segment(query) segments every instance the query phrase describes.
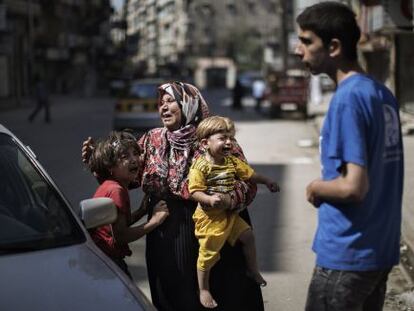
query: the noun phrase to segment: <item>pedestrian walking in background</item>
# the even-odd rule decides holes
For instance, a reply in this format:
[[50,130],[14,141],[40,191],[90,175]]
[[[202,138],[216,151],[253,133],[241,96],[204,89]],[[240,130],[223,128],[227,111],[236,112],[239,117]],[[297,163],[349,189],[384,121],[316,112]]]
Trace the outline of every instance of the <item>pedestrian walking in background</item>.
[[366,74],[358,64],[356,46],[361,34],[353,12],[346,6],[337,2],[322,2],[307,8],[297,17],[299,41],[296,51],[312,74],[326,73],[337,83],[337,89],[330,103],[321,132],[320,144],[322,171],[322,178],[314,180],[307,186],[306,193],[308,201],[318,208],[318,226],[313,245],[316,256],[316,265],[309,288],[306,305],[306,311],[341,310],[382,310],[385,297],[387,277],[393,266],[399,263],[401,215],[403,183],[403,150],[398,107],[395,97],[386,87]]
[[45,123],[49,123],[51,122],[50,115],[50,109],[49,94],[47,86],[44,80],[42,80],[40,76],[36,76],[34,79],[35,84],[34,88],[34,92],[36,104],[35,108],[28,118],[29,122],[32,122],[41,109],[44,109],[44,114],[45,112],[44,119]]
[[243,108],[242,104],[242,100],[244,93],[243,87],[241,83],[239,78],[237,76],[236,80],[235,85],[233,89],[233,99],[232,108],[236,110],[240,110]]
[[256,103],[255,108],[258,111],[262,110],[261,109],[261,105],[264,98],[266,89],[266,85],[264,81],[262,79],[258,79],[254,81],[252,85],[252,94],[254,98]]

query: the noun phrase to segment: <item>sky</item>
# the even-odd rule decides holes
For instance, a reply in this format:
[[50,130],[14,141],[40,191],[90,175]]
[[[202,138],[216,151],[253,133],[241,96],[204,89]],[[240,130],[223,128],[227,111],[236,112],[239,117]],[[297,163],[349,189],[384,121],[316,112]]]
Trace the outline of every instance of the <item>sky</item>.
[[116,10],[118,10],[122,7],[124,0],[111,0],[111,2],[113,6]]

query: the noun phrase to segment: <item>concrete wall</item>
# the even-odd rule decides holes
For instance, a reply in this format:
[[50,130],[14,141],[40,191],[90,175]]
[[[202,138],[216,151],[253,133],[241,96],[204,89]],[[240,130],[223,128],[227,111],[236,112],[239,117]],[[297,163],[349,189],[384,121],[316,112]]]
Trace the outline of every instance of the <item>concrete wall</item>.
[[225,88],[233,88],[236,77],[236,67],[234,63],[231,59],[225,58],[198,58],[196,61],[196,67],[194,75],[195,83],[198,87],[202,89],[207,87],[207,70],[211,68],[226,68],[226,77]]

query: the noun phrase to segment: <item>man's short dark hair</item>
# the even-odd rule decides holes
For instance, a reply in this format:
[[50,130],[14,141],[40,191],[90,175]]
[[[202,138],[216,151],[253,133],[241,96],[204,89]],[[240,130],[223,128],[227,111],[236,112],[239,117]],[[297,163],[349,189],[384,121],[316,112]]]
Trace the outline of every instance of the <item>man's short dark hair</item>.
[[349,60],[356,60],[357,58],[356,46],[360,37],[360,30],[357,24],[354,12],[346,5],[336,2],[331,2],[321,2],[306,8],[296,19],[296,21],[302,30],[308,30],[313,32],[320,37],[325,47],[328,47],[331,40],[335,38],[341,41],[344,57]]

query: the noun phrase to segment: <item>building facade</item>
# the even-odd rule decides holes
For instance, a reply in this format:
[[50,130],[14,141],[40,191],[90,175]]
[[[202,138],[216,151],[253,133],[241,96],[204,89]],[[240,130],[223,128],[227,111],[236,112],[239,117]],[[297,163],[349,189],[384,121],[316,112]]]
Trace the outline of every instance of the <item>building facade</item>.
[[[263,70],[264,52],[265,47],[271,47],[275,53],[276,57],[280,57],[281,49],[280,35],[281,23],[280,13],[282,8],[279,0],[242,1],[228,0],[214,0],[210,1],[202,0],[130,0],[128,4],[127,22],[128,36],[134,38],[135,50],[132,54],[131,58],[137,69],[149,75],[163,75],[177,77],[196,77],[211,73],[222,81],[223,86],[229,86],[237,68],[245,70]],[[204,77],[199,86],[203,87],[215,80]],[[202,67],[204,74],[194,73]],[[273,57],[269,61],[272,66]],[[219,68],[215,68],[218,63]]]
[[112,12],[109,0],[95,0],[91,1],[73,0],[58,0],[54,1],[36,0],[0,0],[0,100],[19,106],[22,98],[30,96],[33,90],[33,80],[38,77],[45,80],[51,92],[60,93],[75,92],[86,95],[92,95],[103,82],[100,77],[104,77],[105,64],[111,53],[110,29],[109,18]]
[[[414,0],[343,0],[337,1],[348,5],[353,9],[356,14],[361,30],[361,39],[358,46],[359,58],[363,67],[368,73],[387,85],[394,93],[403,109],[414,111],[414,90],[411,86],[414,79],[414,22],[413,18],[414,12]],[[309,0],[296,0],[294,15],[297,16],[305,7],[321,1]]]
[[400,0],[396,1],[384,0],[364,0],[362,1],[352,1],[353,8],[357,13],[362,32],[362,36],[359,44],[359,48],[363,64],[367,71],[379,80],[383,82],[393,91],[397,98],[402,109],[410,110],[414,113],[414,90],[412,87],[412,81],[414,81],[414,33],[413,28],[414,24],[413,15],[414,0]]

